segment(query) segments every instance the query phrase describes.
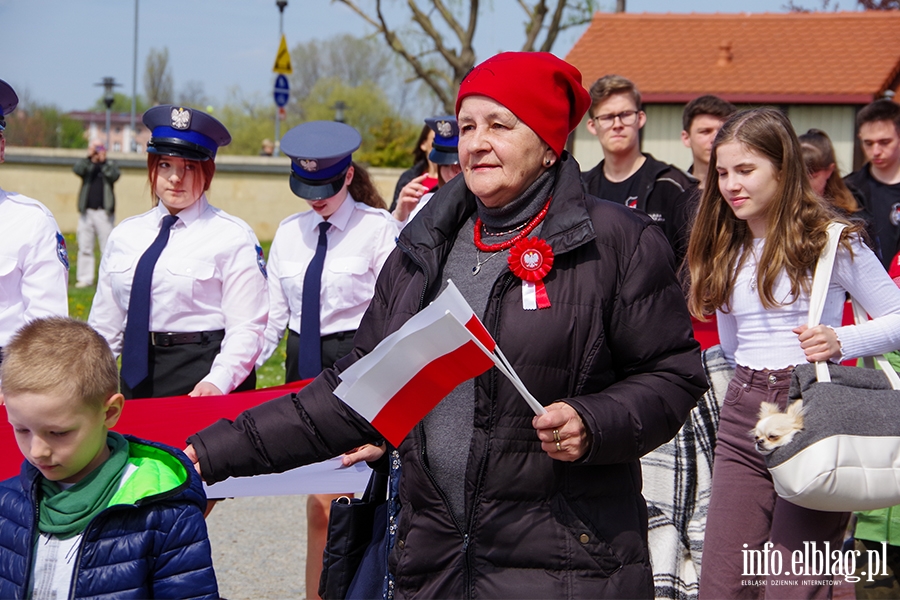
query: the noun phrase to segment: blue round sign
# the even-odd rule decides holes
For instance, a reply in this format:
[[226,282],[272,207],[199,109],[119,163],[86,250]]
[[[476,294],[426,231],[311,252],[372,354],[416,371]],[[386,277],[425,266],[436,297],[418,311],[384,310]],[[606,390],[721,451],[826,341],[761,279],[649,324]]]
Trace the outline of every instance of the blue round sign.
[[275,104],[279,107],[285,106],[289,100],[289,91],[290,93],[288,78],[284,75],[280,73],[276,79],[274,90],[274,98]]

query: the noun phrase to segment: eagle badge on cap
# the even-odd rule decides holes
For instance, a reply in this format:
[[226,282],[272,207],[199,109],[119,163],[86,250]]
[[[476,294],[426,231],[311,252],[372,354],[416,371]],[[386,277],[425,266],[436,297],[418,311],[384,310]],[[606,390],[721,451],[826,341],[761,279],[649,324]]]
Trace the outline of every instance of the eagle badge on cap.
[[316,172],[318,169],[318,164],[316,160],[310,159],[301,159],[299,162],[301,168],[308,172]]
[[191,111],[187,109],[178,107],[180,108],[173,108],[171,114],[171,124],[174,129],[181,130],[186,130],[189,128],[191,119]]
[[447,138],[452,136],[452,128],[451,124],[447,121],[439,121],[436,123],[438,134],[442,137]]

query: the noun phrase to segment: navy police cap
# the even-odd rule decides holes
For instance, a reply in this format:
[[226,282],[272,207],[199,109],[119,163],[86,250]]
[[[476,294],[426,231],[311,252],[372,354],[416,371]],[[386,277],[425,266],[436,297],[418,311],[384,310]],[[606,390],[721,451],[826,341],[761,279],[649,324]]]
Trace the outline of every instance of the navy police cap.
[[0,131],[2,131],[5,126],[5,121],[4,116],[14,111],[18,103],[18,97],[13,89],[9,84],[2,80],[0,80]]
[[309,200],[325,199],[335,195],[342,188],[345,175],[352,161],[352,153],[361,146],[361,136],[355,128],[335,121],[312,121],[294,127],[283,136],[280,147],[282,152],[291,158],[292,162],[290,185],[292,192],[299,197]]
[[425,122],[434,132],[435,136],[432,145],[432,149],[429,155],[429,160],[435,164],[448,165],[459,164],[458,147],[459,130],[457,121],[455,116],[426,117]]
[[199,110],[171,105],[160,105],[145,111],[142,121],[151,131],[151,137],[146,149],[150,153],[179,157],[186,159],[204,161],[215,158],[217,149],[230,143],[231,137],[225,126],[213,117]]

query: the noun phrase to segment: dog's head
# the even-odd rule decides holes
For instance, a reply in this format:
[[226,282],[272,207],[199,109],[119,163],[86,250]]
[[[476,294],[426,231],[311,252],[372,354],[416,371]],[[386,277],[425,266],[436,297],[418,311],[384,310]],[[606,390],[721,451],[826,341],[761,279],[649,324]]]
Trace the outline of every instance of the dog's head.
[[803,429],[803,409],[802,400],[798,400],[789,406],[784,414],[778,408],[776,404],[764,402],[760,405],[759,420],[751,434],[755,439],[756,448],[760,453],[767,455],[771,453],[777,448],[788,444],[797,432]]

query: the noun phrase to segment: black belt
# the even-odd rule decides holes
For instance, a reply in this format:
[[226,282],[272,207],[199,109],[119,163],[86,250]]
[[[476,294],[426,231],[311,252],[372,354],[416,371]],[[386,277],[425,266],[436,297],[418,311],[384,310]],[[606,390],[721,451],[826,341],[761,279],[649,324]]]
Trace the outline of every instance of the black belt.
[[205,344],[211,342],[217,342],[223,340],[225,335],[225,330],[216,330],[214,331],[194,332],[190,333],[154,332],[150,332],[151,343],[155,346],[166,347],[189,344]]
[[[336,340],[341,341],[347,338],[352,338],[356,335],[356,330],[352,330],[348,331],[337,332],[332,334],[321,336],[321,341],[329,341]],[[292,329],[288,329],[289,335],[291,335],[299,337],[299,333]]]

